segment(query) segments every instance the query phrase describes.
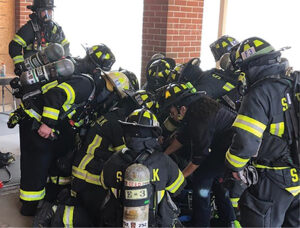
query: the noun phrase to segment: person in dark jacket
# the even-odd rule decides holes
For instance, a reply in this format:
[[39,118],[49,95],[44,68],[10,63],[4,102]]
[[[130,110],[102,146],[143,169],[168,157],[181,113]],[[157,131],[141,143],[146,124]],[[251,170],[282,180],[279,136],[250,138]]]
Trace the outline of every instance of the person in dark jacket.
[[27,70],[23,60],[46,47],[51,43],[56,43],[61,44],[64,48],[65,56],[69,56],[69,42],[66,38],[64,33],[61,27],[57,23],[52,20],[52,16],[54,8],[54,0],[34,0],[32,5],[26,7],[34,12],[29,16],[30,20],[18,30],[13,39],[9,45],[9,53],[15,65],[15,74],[19,76]]
[[[161,152],[157,139],[161,132],[158,122],[154,114],[144,108],[132,112],[125,121],[120,121],[124,129],[126,148],[119,152],[114,154],[104,165],[101,175],[101,180],[102,186],[110,191],[111,200],[108,202],[107,207],[114,205],[120,205],[112,208],[109,212],[104,210],[104,219],[115,222],[111,226],[122,226],[122,211],[120,212],[122,201],[120,191],[122,191],[124,183],[124,174],[127,167],[132,163],[138,162],[149,168],[151,184],[153,191],[150,195],[149,212],[149,226],[170,227],[174,227],[176,220],[176,215],[165,213],[168,211],[177,210],[176,206],[168,210],[169,204],[165,202],[169,199],[169,194],[174,195],[179,194],[185,184],[185,181],[182,173],[174,162],[167,156]],[[124,157],[132,158],[131,162]],[[118,204],[112,204],[117,200]]]
[[[90,76],[86,75],[76,74],[60,84],[57,80],[44,85],[42,89],[42,94],[32,98],[29,107],[21,103],[20,109],[25,116],[20,123],[21,168],[21,176],[20,197],[22,201],[21,213],[24,215],[34,215],[39,201],[45,197],[46,193],[45,189],[48,175],[50,184],[58,185],[65,185],[70,183],[71,178],[61,174],[57,166],[56,160],[72,150],[74,146],[74,137],[75,129],[79,128],[83,123],[84,115],[80,115],[87,109],[88,105],[94,102],[99,103],[106,101],[113,93],[116,82],[119,87],[125,88],[129,87],[126,75],[121,80],[118,76],[105,74],[102,79],[97,75]],[[94,69],[101,67],[103,63],[102,59],[108,60],[111,59],[109,66],[115,61],[112,52],[101,52],[94,65]],[[48,192],[47,190],[48,200],[53,201],[56,197],[56,186],[50,185]],[[90,60],[95,55],[101,46],[96,45],[89,49]],[[53,194],[50,194],[50,188],[53,189]],[[48,139],[59,138],[53,141]],[[117,82],[120,79],[122,83]],[[104,57],[100,58],[103,53]]]
[[264,40],[258,37],[252,37],[242,41],[238,49],[231,53],[231,58],[233,63],[240,68],[243,73],[240,77],[242,81],[242,89],[245,94],[243,98],[241,107],[233,126],[236,130],[232,143],[226,154],[226,164],[232,171],[233,178],[242,179],[245,177],[245,168],[251,158],[252,164],[257,169],[258,175],[258,183],[248,187],[242,195],[239,204],[241,212],[241,222],[242,226],[251,227],[300,227],[300,196],[299,162],[297,159],[297,149],[293,146],[298,139],[293,136],[294,129],[294,124],[291,124],[289,114],[292,114],[291,102],[292,98],[289,94],[290,80],[284,77],[286,70],[285,63],[281,61],[281,51],[275,51],[273,46]]
[[169,155],[182,146],[183,142],[190,142],[192,151],[190,162],[183,171],[183,175],[187,177],[193,174],[192,178],[193,192],[193,205],[192,225],[198,227],[206,227],[210,226],[211,212],[211,191],[215,195],[220,219],[222,220],[223,226],[228,226],[235,225],[236,220],[232,206],[226,190],[220,181],[224,176],[225,167],[224,164],[225,154],[230,144],[233,133],[231,126],[235,117],[235,113],[226,108],[222,107],[218,103],[202,93],[193,93],[183,84],[170,84],[164,92],[164,107],[169,111],[171,116],[176,120],[182,122],[182,126],[177,137],[171,145],[164,152]]

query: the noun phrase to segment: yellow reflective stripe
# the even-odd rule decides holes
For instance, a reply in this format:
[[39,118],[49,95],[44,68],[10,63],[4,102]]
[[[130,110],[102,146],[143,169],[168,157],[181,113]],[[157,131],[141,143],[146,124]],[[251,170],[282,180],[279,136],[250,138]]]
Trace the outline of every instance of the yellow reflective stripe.
[[246,165],[246,163],[251,159],[247,159],[241,158],[237,156],[230,153],[230,151],[229,149],[226,153],[226,158],[229,163],[233,166],[237,168],[240,168]]
[[27,44],[25,40],[21,37],[18,35],[16,33],[13,39],[13,40],[23,47],[23,48],[27,46]]
[[66,39],[64,39],[61,43],[62,46],[66,46],[64,45],[69,44],[69,41]]
[[[84,120],[80,120],[79,122],[74,123],[75,127],[79,127],[83,125],[81,124],[84,124]],[[76,112],[75,109],[74,111]],[[73,112],[72,111],[72,113],[73,113]]]
[[93,140],[91,144],[90,143],[86,152],[86,154],[81,161],[79,165],[80,170],[81,169],[85,169],[87,164],[94,158],[94,153],[96,149],[96,148],[100,147],[102,141],[102,137],[97,134],[96,135]]
[[56,80],[51,82],[50,82],[41,87],[42,94],[46,93],[47,92],[52,88],[53,88],[58,85],[58,81]]
[[238,202],[240,198],[230,198],[230,202],[231,201],[233,207],[238,207]]
[[272,167],[258,164],[254,163],[253,162],[253,166],[257,168],[265,169],[280,170],[286,169],[290,169],[292,167]]
[[260,138],[262,138],[263,133],[266,127],[266,125],[254,119],[247,116],[241,115],[239,114],[233,124],[233,126],[244,130],[249,132]]
[[50,118],[48,119],[58,120],[59,115],[60,111],[57,109],[56,109],[49,107],[44,106],[43,111],[43,112],[42,116],[45,117]]
[[277,136],[282,137],[282,136],[284,132],[285,126],[284,127],[284,122],[280,122],[278,123],[274,123],[270,125],[270,133]]
[[52,32],[54,35],[57,31],[57,26],[54,26]]
[[23,55],[20,55],[13,57],[13,63],[15,64],[19,63],[24,62],[24,58]]
[[86,170],[79,169],[78,167],[74,166],[72,168],[72,175],[79,179],[86,181],[87,183],[91,183],[92,184],[101,186],[100,177],[100,175],[96,175],[91,173]]
[[27,201],[37,201],[43,199],[45,195],[45,187],[43,190],[39,191],[27,191],[20,189],[20,199]]
[[300,192],[300,186],[294,186],[296,187],[292,187],[284,188],[289,192],[294,196],[297,196]]
[[26,48],[26,50],[33,50],[33,44],[29,44]]
[[100,177],[100,182],[102,187],[107,190],[109,188],[105,185],[104,180],[104,174],[102,170]]
[[169,186],[165,188],[168,191],[172,193],[175,193],[184,181],[184,177],[181,171],[179,170],[178,169],[179,173],[177,179]]
[[225,89],[223,90],[230,91],[235,88],[235,86],[228,82],[223,86],[223,89]]
[[[72,106],[73,105],[66,104],[62,106],[64,111],[67,112]],[[67,115],[70,120],[72,117],[76,112],[75,108],[74,110]]]
[[113,147],[112,150],[115,152],[121,151],[122,149],[126,147],[126,146],[127,145],[123,144],[117,147]]
[[74,206],[65,206],[64,214],[63,217],[63,221],[64,227],[71,228],[73,228],[73,220],[74,210]]
[[165,194],[165,190],[159,190],[161,191],[157,191],[157,204],[159,204],[163,198]]
[[59,176],[60,177],[56,176],[51,176],[50,179],[52,183],[60,185],[66,185],[71,183],[71,178],[72,180],[71,176],[67,177],[63,177]]
[[67,100],[65,101],[64,105],[69,104],[73,104],[75,100],[75,93],[73,89],[70,85],[65,82],[60,84],[56,87],[58,87],[64,90],[67,96]]
[[111,188],[111,192],[114,194],[115,198],[118,198],[118,190],[115,188]]
[[36,119],[39,123],[41,120],[41,115],[34,110],[32,109],[25,109],[24,104],[22,103],[20,103],[21,108],[22,107],[26,114],[30,116],[30,117]]

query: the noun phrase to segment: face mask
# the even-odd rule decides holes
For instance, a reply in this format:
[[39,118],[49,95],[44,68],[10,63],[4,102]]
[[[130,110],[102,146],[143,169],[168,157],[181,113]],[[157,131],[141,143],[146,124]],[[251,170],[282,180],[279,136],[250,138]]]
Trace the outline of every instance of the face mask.
[[48,22],[52,20],[53,16],[53,10],[49,9],[43,9],[45,10],[41,10],[37,13],[39,14],[39,19],[40,17],[41,21],[46,22]]

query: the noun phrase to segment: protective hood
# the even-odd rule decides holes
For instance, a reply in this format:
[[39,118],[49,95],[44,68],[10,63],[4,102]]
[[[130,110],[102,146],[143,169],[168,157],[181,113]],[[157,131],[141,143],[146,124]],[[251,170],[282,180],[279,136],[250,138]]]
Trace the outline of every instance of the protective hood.
[[150,137],[144,138],[140,138],[132,137],[126,142],[126,146],[136,152],[141,152],[147,150],[151,150],[149,151],[156,150],[160,150],[160,146],[157,140],[157,138]]
[[242,70],[245,72],[247,83],[250,86],[256,82],[265,78],[271,75],[284,73],[286,67],[284,63],[280,62],[280,58],[281,54],[278,50],[278,52],[272,52],[250,62],[249,63],[246,69]]

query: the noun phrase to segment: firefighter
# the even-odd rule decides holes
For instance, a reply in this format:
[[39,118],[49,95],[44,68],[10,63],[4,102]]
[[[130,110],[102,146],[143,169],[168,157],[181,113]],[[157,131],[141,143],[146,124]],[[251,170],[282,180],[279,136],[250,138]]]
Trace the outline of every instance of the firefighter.
[[15,68],[15,74],[19,76],[27,70],[24,63],[24,59],[32,55],[38,51],[48,46],[49,43],[57,43],[61,44],[64,48],[66,57],[69,55],[69,43],[65,36],[63,31],[61,27],[55,22],[52,19],[54,8],[54,0],[34,0],[32,5],[26,7],[34,12],[29,15],[30,19],[27,23],[20,28],[9,45],[9,53],[14,62]]
[[231,142],[232,134],[231,126],[235,117],[235,113],[221,106],[215,101],[202,93],[192,93],[185,84],[170,84],[164,92],[164,107],[170,112],[170,116],[176,120],[182,122],[182,126],[177,137],[170,146],[165,150],[165,154],[169,154],[173,153],[175,149],[179,149],[185,141],[190,141],[192,152],[191,160],[187,166],[183,169],[183,175],[187,177],[193,174],[192,178],[193,192],[193,201],[192,205],[193,209],[192,221],[192,225],[196,227],[206,227],[210,226],[211,209],[211,191],[215,196],[220,219],[225,227],[234,224],[236,219],[234,213],[228,194],[218,179],[223,177],[225,168],[224,163],[225,154]]
[[[233,126],[236,131],[231,145],[226,154],[226,164],[232,171],[233,177],[237,179],[243,179],[248,173],[243,171],[251,158],[252,164],[257,169],[258,175],[258,183],[251,186],[244,191],[239,202],[241,214],[241,225],[247,227],[300,227],[300,200],[299,196],[300,190],[299,165],[297,150],[293,146],[297,139],[293,134],[293,129],[295,125],[291,124],[289,115],[292,111],[291,104],[287,91],[290,81],[281,77],[285,75],[286,69],[285,63],[280,60],[281,52],[275,50],[271,44],[258,37],[252,37],[242,41],[237,50],[231,53],[232,62],[243,72],[240,76],[242,90],[245,94],[243,98],[241,107]],[[249,176],[249,182],[252,182],[253,177]]]
[[[59,191],[61,185],[70,184],[70,176],[62,175],[57,166],[56,160],[65,155],[74,148],[74,134],[82,124],[86,116],[86,111],[92,103],[103,102],[107,101],[110,94],[113,94],[114,87],[111,85],[119,79],[103,75],[103,79],[98,76],[80,75],[73,75],[70,79],[61,83],[54,81],[45,85],[41,88],[42,94],[37,97],[33,97],[28,107],[21,103],[21,110],[24,115],[24,117],[20,123],[21,172],[20,198],[22,202],[21,214],[26,215],[34,215],[39,201],[43,199],[46,194],[45,188],[48,175],[50,183],[48,184],[47,199],[51,201],[55,199],[57,191]],[[100,52],[99,48],[104,45],[96,45],[90,48],[89,54],[91,59],[95,60],[94,69],[103,65],[103,69],[110,70],[102,63],[110,60],[109,67],[115,60],[114,55],[110,52]],[[48,139],[58,138],[53,141]],[[101,58],[103,54],[105,57]]]
[[[234,69],[227,60],[228,60],[228,55],[226,55],[231,49],[237,46],[238,42],[234,38],[227,36],[222,36],[217,40],[210,45],[211,50],[214,56],[217,66],[217,67],[210,70],[204,71],[200,68],[200,59],[196,58],[191,59],[188,63],[186,63],[184,68],[183,68],[179,77],[179,82],[182,83],[191,82],[195,88],[199,91],[205,91],[207,95],[214,99],[219,101],[230,108],[234,110],[238,110],[239,105],[240,101],[240,97],[236,89],[238,76]],[[225,69],[220,68],[220,64],[223,68]]]
[[[118,120],[124,120],[134,109],[142,107],[149,109],[151,109],[154,103],[150,98],[150,96],[145,90],[139,90],[127,96],[121,91],[125,95],[120,98],[117,105],[112,105],[112,110],[98,118],[96,122],[92,124],[89,130],[83,146],[76,154],[72,170],[72,174],[74,177],[71,194],[79,200],[81,204],[85,207],[96,226],[100,226],[99,214],[101,213],[101,206],[106,195],[106,191],[101,187],[100,180],[100,174],[104,164],[112,154],[119,151],[125,147],[123,136],[123,130]],[[120,90],[122,88],[116,88]]]
[[113,155],[105,164],[101,174],[101,180],[102,186],[110,191],[110,198],[103,212],[103,217],[110,226],[122,226],[122,209],[121,205],[123,192],[121,193],[124,183],[124,174],[127,167],[133,163],[141,163],[149,168],[150,174],[151,184],[153,191],[150,198],[149,215],[149,226],[172,227],[177,220],[177,208],[171,204],[169,194],[174,195],[179,194],[185,184],[184,176],[177,166],[169,157],[161,153],[157,139],[161,132],[158,122],[154,114],[144,108],[136,110],[130,114],[126,121],[120,121],[123,127],[125,136],[126,148]]
[[[234,38],[230,36],[226,35],[222,36],[211,44],[210,48],[215,60],[217,66],[215,67],[219,70],[216,72],[220,73],[220,76],[227,77],[234,80],[235,88],[231,90],[226,94],[219,98],[219,102],[230,107],[236,111],[238,111],[240,104],[241,99],[241,95],[238,90],[236,81],[239,73],[239,69],[236,69],[231,62],[230,57],[230,52],[238,48],[239,42]],[[231,201],[236,213],[238,219],[240,214],[238,207],[238,202],[241,195],[247,186],[241,181],[237,181],[236,179],[228,177],[230,178],[226,178],[225,184],[229,191]]]

